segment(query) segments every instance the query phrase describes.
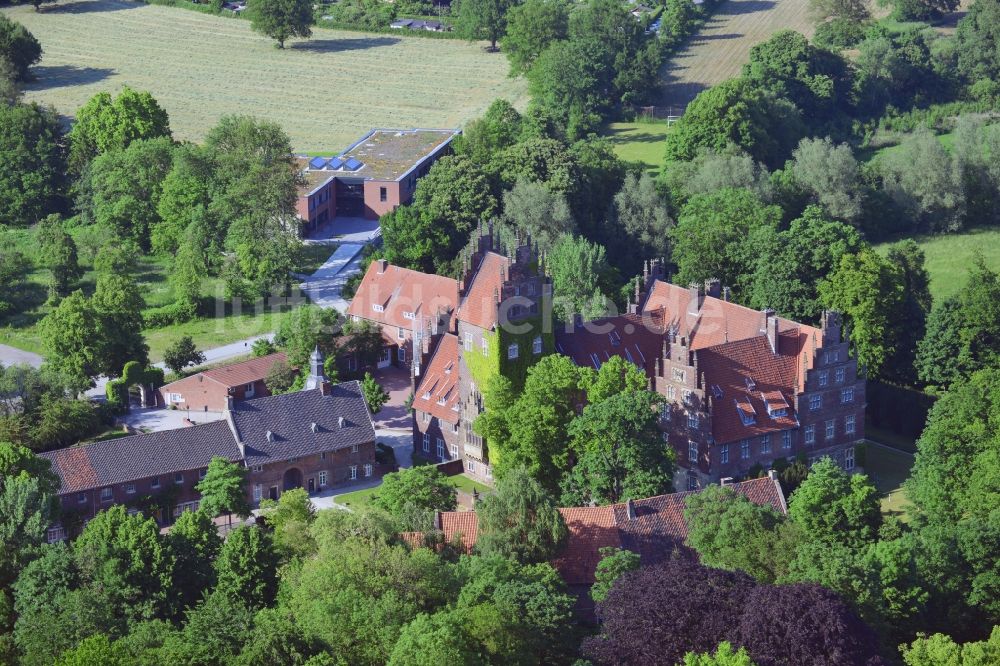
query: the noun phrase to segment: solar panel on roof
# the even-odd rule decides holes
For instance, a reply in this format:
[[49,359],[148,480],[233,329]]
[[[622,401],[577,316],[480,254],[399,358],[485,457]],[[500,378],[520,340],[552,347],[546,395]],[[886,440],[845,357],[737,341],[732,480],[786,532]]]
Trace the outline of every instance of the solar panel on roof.
[[327,163],[327,158],[319,157],[315,157],[309,161],[310,167],[314,169],[320,169],[324,167]]
[[363,166],[363,163],[356,159],[352,157],[347,160],[345,164],[345,168],[352,171],[355,171],[359,169]]
[[330,159],[329,163],[328,168],[333,169],[338,169],[342,167],[344,163],[343,159],[339,157],[335,157]]

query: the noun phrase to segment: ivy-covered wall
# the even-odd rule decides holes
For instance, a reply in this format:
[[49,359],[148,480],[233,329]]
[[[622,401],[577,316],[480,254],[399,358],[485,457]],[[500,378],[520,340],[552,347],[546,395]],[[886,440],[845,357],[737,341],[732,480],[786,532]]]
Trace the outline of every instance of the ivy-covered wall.
[[[512,333],[502,328],[494,332],[482,330],[481,337],[487,341],[488,349],[486,354],[482,353],[481,342],[477,341],[468,352],[463,349],[462,354],[472,379],[481,390],[485,390],[491,377],[500,372],[511,381],[515,389],[519,391],[523,386],[528,368],[537,362],[541,357],[554,351],[554,333],[544,331],[541,316],[518,322],[518,327],[529,326],[529,330],[521,333]],[[542,338],[542,352],[538,354],[533,353],[533,341],[540,334]],[[514,359],[507,359],[509,345],[518,344],[518,357]]]

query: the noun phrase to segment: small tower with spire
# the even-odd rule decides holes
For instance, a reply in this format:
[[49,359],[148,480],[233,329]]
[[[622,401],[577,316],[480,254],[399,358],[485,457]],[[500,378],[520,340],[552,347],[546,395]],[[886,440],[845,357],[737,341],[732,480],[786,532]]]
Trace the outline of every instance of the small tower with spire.
[[310,356],[310,371],[304,386],[304,390],[321,389],[326,381],[324,374],[324,357],[317,344]]

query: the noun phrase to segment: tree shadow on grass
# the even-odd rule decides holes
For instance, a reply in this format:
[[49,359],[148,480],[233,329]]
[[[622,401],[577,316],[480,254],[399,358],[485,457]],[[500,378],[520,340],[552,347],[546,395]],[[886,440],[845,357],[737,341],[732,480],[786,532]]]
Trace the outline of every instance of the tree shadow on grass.
[[46,66],[34,66],[30,71],[34,79],[25,87],[29,90],[43,90],[89,84],[104,80],[115,73],[115,69],[105,68],[81,67],[73,65],[60,65]]
[[657,143],[664,141],[664,135],[650,132],[638,132],[628,129],[610,129],[606,137],[610,143],[615,144]]
[[399,43],[402,39],[393,37],[374,37],[368,38],[325,39],[293,43],[288,49],[293,50],[326,53],[332,53],[389,46]]
[[692,37],[690,43],[694,44],[703,42],[718,41],[743,38],[745,35],[741,33],[724,33],[720,34],[716,34],[708,35],[700,34]]
[[716,15],[740,15],[758,12],[767,11],[773,8],[776,3],[776,0],[733,0],[722,5],[715,12]]
[[125,10],[137,8],[145,6],[143,2],[123,2],[112,0],[78,0],[73,2],[59,3],[48,6],[43,6],[42,13],[60,13],[75,14],[108,12]]

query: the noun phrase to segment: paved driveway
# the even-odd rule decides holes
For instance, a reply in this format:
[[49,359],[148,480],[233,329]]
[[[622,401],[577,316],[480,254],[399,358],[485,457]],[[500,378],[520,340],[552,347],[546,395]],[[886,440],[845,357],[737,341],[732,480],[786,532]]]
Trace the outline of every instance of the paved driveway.
[[40,355],[5,345],[0,344],[0,363],[6,366],[18,364],[27,364],[37,368],[42,364],[43,359]]
[[342,313],[347,311],[348,302],[341,297],[341,292],[348,278],[360,271],[362,244],[342,244],[319,269],[302,282],[301,287],[312,302],[326,308],[335,308]]

